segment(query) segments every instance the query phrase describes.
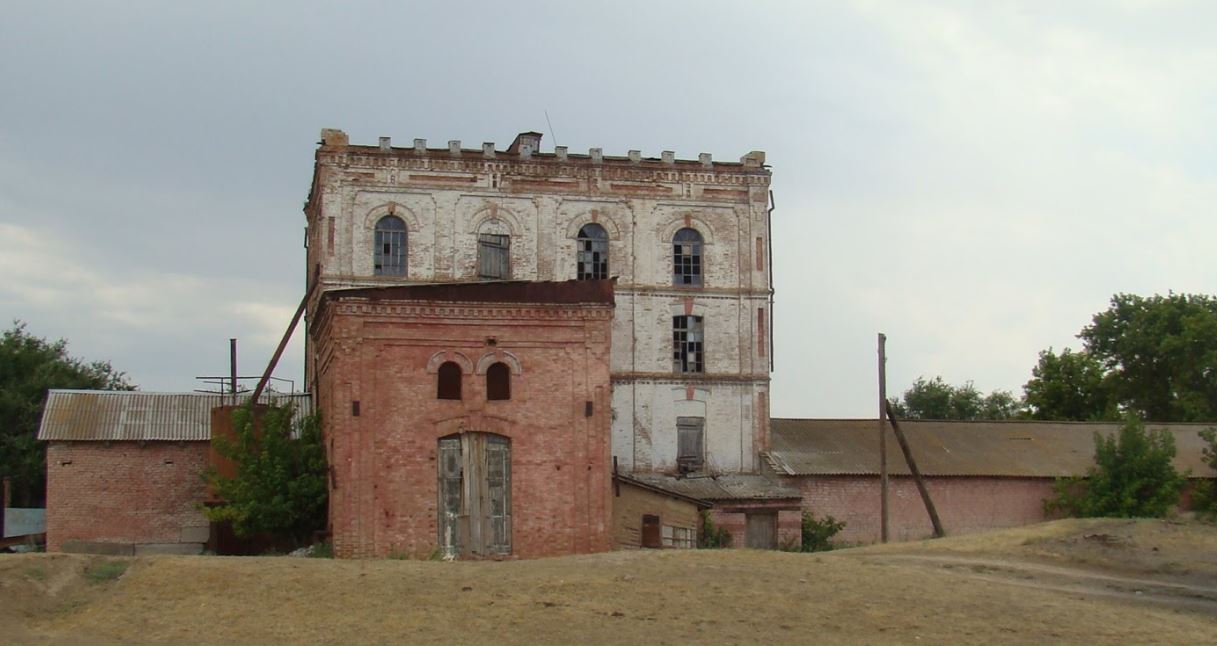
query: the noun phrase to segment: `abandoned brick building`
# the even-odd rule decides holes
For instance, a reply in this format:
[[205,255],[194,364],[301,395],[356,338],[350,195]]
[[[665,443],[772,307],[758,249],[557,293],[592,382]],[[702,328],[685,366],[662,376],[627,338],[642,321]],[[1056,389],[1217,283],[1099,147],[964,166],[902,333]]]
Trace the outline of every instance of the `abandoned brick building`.
[[[771,548],[798,529],[799,493],[759,474],[769,435],[768,395],[771,354],[770,177],[763,152],[750,152],[737,162],[677,160],[671,151],[645,160],[637,150],[624,157],[570,153],[564,146],[542,153],[540,133],[522,133],[503,151],[490,142],[471,150],[452,140],[446,148],[428,148],[424,139],[402,148],[382,137],[378,145],[352,145],[341,130],[323,130],[307,205],[307,272],[321,282],[307,310],[306,381],[319,400],[336,480],[330,516],[338,554],[369,555],[431,547],[528,555],[607,549],[609,508],[596,499],[608,493],[612,464],[625,473],[646,474],[652,486],[687,487],[692,480],[730,474],[734,487],[716,487],[715,513],[747,535],[747,544]],[[444,514],[472,514],[472,500],[444,502],[445,456],[472,450],[462,434],[477,432],[503,443],[513,475],[503,543],[470,545],[451,535]],[[488,378],[483,356],[516,357],[503,363],[524,390],[500,405],[475,386]],[[524,489],[572,487],[563,471],[578,463],[589,474],[586,494],[536,503]],[[558,520],[550,525],[563,539],[544,544],[526,536],[525,517],[541,514]],[[469,386],[459,405],[446,401],[437,390],[441,365]],[[586,426],[589,445],[576,454],[546,452]],[[550,477],[521,481],[524,465],[549,463]],[[468,517],[460,530],[469,541],[479,523],[505,522]],[[604,327],[580,316],[608,306]],[[606,371],[578,356],[597,357],[607,352]],[[412,481],[410,501],[391,492]],[[570,325],[588,332],[584,341],[572,342]],[[601,295],[606,279],[614,280],[608,305]],[[544,312],[564,325],[533,320]],[[399,287],[449,284],[445,290]],[[527,445],[522,437],[550,439]]]

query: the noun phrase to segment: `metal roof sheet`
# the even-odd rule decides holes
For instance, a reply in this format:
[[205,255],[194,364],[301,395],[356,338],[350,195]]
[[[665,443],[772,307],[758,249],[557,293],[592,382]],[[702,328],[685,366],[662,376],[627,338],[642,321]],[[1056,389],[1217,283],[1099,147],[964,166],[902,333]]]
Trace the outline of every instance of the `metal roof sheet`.
[[[899,422],[922,474],[934,476],[1064,477],[1084,475],[1093,462],[1095,432],[1108,436],[1122,426],[1118,423],[1010,421],[940,421],[908,420]],[[771,449],[764,457],[776,473],[788,475],[874,475],[879,471],[878,419],[773,419],[771,423]],[[1198,432],[1215,424],[1150,424],[1147,429],[1166,429],[1174,436],[1177,454],[1174,463],[1179,471],[1190,469],[1194,477],[1212,473],[1202,461],[1203,442]],[[906,463],[893,434],[888,429],[887,460],[891,475],[909,475]]]
[[708,501],[781,499],[800,498],[801,494],[799,490],[761,475],[737,474],[729,474],[714,476],[697,476],[680,478],[659,474],[633,473],[628,476],[644,483],[689,497]]
[[[50,441],[210,441],[210,414],[212,408],[231,403],[231,396],[205,393],[164,393],[137,391],[53,390],[49,391],[37,438]],[[312,406],[309,394],[266,393],[260,401],[277,404],[295,403],[297,420],[311,413]],[[238,396],[238,403],[245,403],[250,398],[248,394]]]

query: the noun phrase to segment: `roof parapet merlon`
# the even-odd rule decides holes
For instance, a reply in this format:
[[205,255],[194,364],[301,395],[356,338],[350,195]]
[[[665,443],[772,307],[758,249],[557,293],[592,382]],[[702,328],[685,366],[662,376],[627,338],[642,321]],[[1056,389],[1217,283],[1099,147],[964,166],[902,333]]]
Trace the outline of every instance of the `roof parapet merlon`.
[[[506,151],[498,151],[493,141],[481,143],[481,156],[485,159],[500,159],[504,154],[517,156],[523,160],[531,160],[540,155],[543,160],[552,156],[540,152],[541,133],[525,132],[517,135]],[[711,170],[718,164],[710,153],[699,153],[696,160],[677,158],[674,151],[662,150],[658,158],[643,158],[641,150],[629,149],[625,157],[612,157],[606,158],[614,164],[627,163],[633,165],[658,164],[671,167],[681,164],[699,164],[703,169]],[[476,149],[467,151],[461,147],[461,140],[448,140],[446,149],[428,149],[426,138],[414,138],[412,153],[417,156],[447,153],[450,157],[461,158],[469,154],[476,154]],[[324,128],[321,132],[319,145],[321,150],[335,152],[343,151],[351,146],[348,135],[340,129]],[[577,154],[572,156],[567,146],[555,146],[552,158],[561,163],[583,158],[595,165],[606,164],[606,159],[602,148],[596,147],[589,148],[586,157]],[[765,168],[766,156],[765,151],[753,150],[740,157],[738,163],[726,162],[726,166],[741,166],[748,170]],[[400,154],[411,149],[393,149],[390,136],[379,136],[377,151],[388,154]],[[366,150],[367,146],[356,146]]]

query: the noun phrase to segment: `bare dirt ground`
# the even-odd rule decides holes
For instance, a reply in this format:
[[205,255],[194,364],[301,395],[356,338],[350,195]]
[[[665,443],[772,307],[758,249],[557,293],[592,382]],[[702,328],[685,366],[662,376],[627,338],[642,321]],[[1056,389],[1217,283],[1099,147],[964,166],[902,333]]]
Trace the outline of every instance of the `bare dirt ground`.
[[144,557],[131,559],[57,554],[0,555],[0,642],[7,643],[434,643],[774,643],[1035,643],[1213,643],[1217,638],[1217,525],[1192,521],[1069,520],[1000,532],[923,542],[804,554],[736,550],[623,552],[519,562],[342,561],[277,557]]

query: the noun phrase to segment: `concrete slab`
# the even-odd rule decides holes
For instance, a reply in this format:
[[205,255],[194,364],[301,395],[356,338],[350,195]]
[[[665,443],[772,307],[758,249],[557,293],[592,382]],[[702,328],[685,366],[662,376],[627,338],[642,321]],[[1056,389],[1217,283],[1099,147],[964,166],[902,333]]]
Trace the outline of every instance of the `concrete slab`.
[[133,544],[90,541],[70,540],[62,543],[61,552],[88,554],[130,556],[135,554]]
[[203,553],[203,543],[157,543],[155,544],[139,544],[134,546],[134,553],[136,556],[147,555],[197,555]]
[[197,527],[182,527],[180,535],[180,541],[184,543],[206,543],[210,538],[210,526],[199,526]]

